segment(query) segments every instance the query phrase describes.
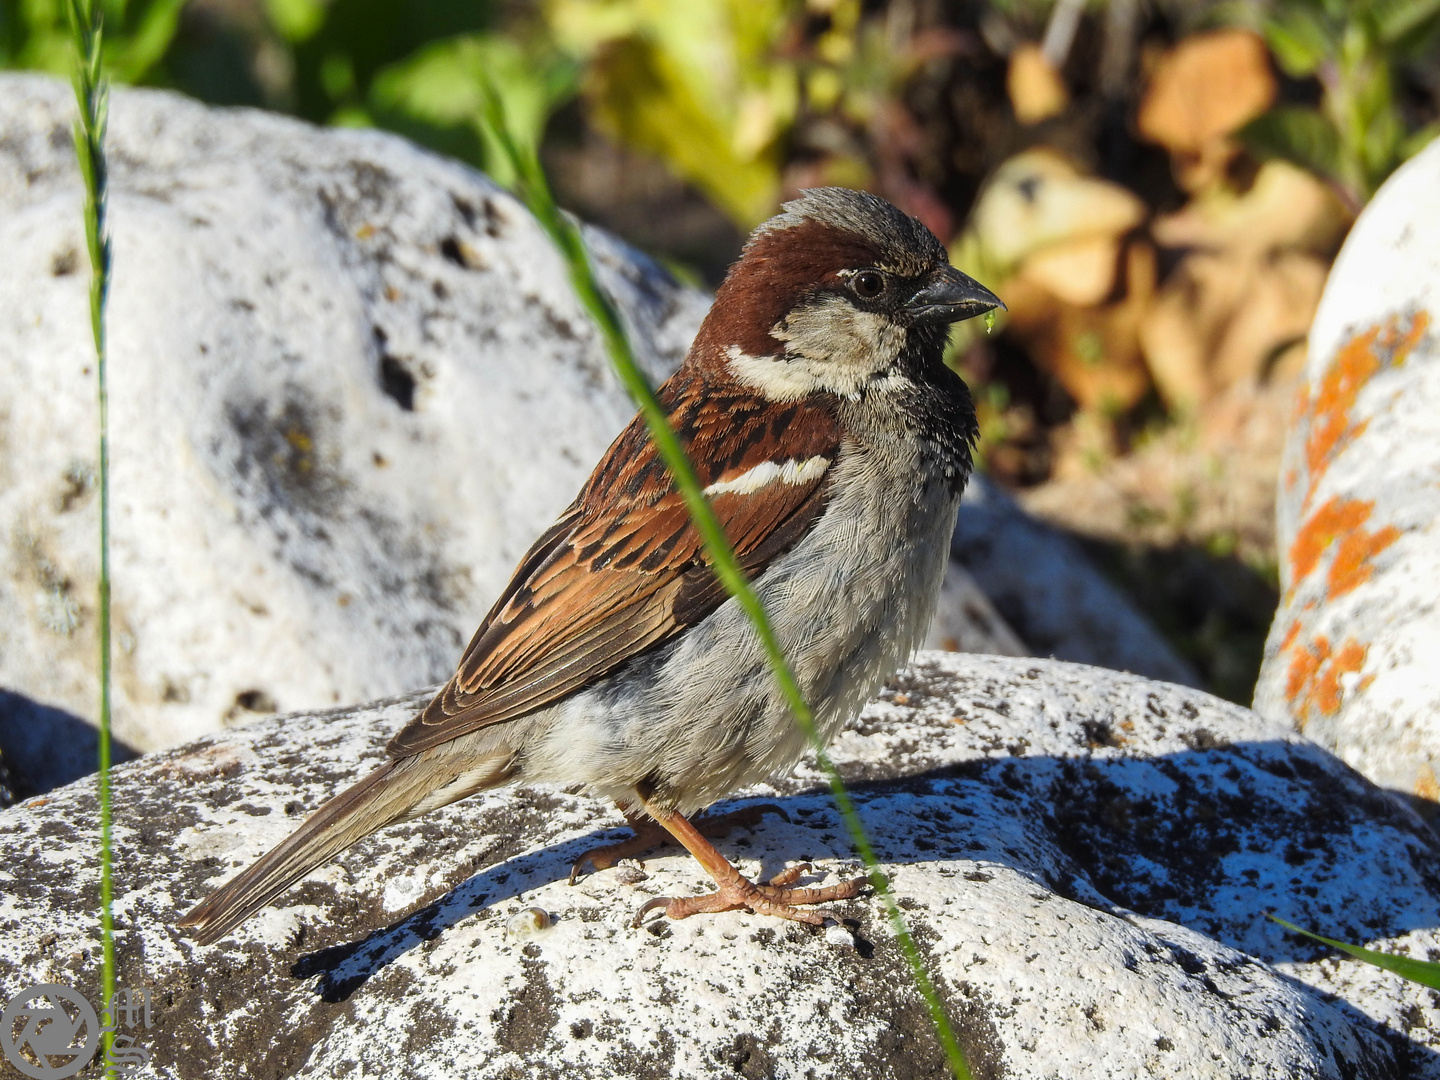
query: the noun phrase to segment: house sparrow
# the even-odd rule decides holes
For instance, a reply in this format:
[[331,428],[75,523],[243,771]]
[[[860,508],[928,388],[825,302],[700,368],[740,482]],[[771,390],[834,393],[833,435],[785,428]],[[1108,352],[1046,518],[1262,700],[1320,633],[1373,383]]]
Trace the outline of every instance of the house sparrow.
[[[876,196],[837,188],[810,189],[755,231],[724,281],[683,365],[659,390],[660,400],[770,618],[825,741],[833,737],[922,640],[934,610],[977,429],[968,388],[941,360],[950,324],[1003,305],[992,293],[948,264],[946,249],[924,226]],[[799,907],[856,895],[863,879],[819,889],[789,888],[803,867],[760,885],[743,878],[686,816],[740,787],[794,766],[808,747],[782,696],[753,626],[712,572],[682,499],[638,416],[612,444],[575,501],[530,549],[468,646],[455,674],[427,707],[389,742],[390,761],[319,808],[292,835],[183,918],[201,943],[213,942],[315,867],[371,832],[503,783],[578,785],[615,800],[633,823],[647,815],[691,852],[717,882],[713,894],[651,901],[672,918],[738,908],[818,925],[825,913]]]

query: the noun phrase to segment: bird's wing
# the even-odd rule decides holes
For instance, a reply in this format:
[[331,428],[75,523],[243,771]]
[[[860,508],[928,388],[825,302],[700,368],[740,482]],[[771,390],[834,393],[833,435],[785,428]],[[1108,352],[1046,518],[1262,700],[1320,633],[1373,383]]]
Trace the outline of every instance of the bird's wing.
[[[711,570],[685,505],[638,416],[607,452],[576,501],[524,556],[513,578],[475,634],[449,684],[388,745],[392,756],[408,756],[487,725],[513,719],[560,699],[708,616],[728,595]],[[833,411],[825,403],[772,404],[741,390],[712,391],[699,395],[680,394],[670,416],[745,571],[753,577],[806,533],[824,508],[840,438]],[[673,379],[661,401],[678,397]]]

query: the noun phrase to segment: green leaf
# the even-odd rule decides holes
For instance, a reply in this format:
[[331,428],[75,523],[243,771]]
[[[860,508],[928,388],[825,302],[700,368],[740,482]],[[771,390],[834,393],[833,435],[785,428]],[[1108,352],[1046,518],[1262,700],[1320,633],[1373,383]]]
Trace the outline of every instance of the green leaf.
[[793,124],[801,101],[798,64],[783,55],[782,39],[799,6],[787,0],[689,0],[685,3],[658,3],[653,0],[554,0],[545,6],[547,23],[560,46],[586,62],[586,93],[594,120],[616,140],[660,157],[675,173],[699,187],[743,228],[757,224],[774,210],[780,190],[779,144]]
[[1337,36],[1321,20],[1317,14],[1296,4],[1283,9],[1280,14],[1264,23],[1263,33],[1280,66],[1289,74],[1296,77],[1303,77],[1314,73],[1326,59],[1335,55],[1338,50]]
[[327,6],[323,0],[265,0],[265,9],[273,26],[289,43],[296,44],[309,39],[323,26],[327,13]]
[[331,127],[366,128],[375,126],[373,117],[361,106],[350,104],[340,105],[328,118],[327,122]]
[[1247,124],[1236,134],[1245,145],[1262,158],[1278,157],[1292,162],[1323,176],[1337,177],[1341,169],[1339,135],[1328,119],[1317,110],[1298,106],[1283,106],[1271,110]]
[[1388,46],[1415,43],[1435,31],[1440,25],[1440,0],[1393,0],[1378,5],[1378,35],[1381,43]]
[[[100,922],[102,948],[100,982],[102,1008],[114,999],[116,966],[114,942],[112,808],[110,785],[112,709],[110,546],[109,542],[110,496],[108,398],[108,362],[106,340],[106,308],[110,285],[111,249],[106,220],[108,201],[108,170],[105,143],[108,114],[108,88],[104,60],[103,13],[90,0],[70,0],[68,11],[75,56],[72,72],[78,115],[72,136],[85,189],[84,224],[91,261],[90,304],[92,338],[95,346],[98,428],[98,476],[99,572],[97,614],[100,689],[97,790],[100,832]],[[113,1031],[101,1035],[105,1060],[110,1060]]]
[[1401,144],[1400,149],[1400,156],[1402,160],[1407,160],[1425,148],[1431,141],[1440,136],[1440,120],[1431,123],[1407,136]]
[[161,61],[175,37],[184,0],[155,0],[147,5],[136,29],[118,44],[111,63],[111,73],[118,82],[139,83]]
[[773,211],[780,189],[779,166],[772,153],[742,154],[736,146],[729,121],[692,88],[692,80],[673,54],[660,49],[647,39],[635,37],[617,41],[595,59],[589,73],[595,119],[620,141],[660,156],[679,174],[697,185],[741,226],[752,227]]
[[553,51],[527,47],[509,37],[479,34],[460,36],[433,43],[409,57],[378,72],[371,84],[368,101],[379,111],[399,113],[420,123],[443,129],[461,127],[476,130],[484,146],[483,168],[498,182],[509,187],[517,180],[513,167],[483,120],[485,87],[492,87],[515,140],[532,152],[538,147],[546,123],[556,106],[574,95],[578,81],[578,66]]
[[1313,939],[1338,949],[1366,963],[1392,972],[1410,981],[1435,989],[1440,990],[1440,963],[1418,960],[1364,948],[1319,935],[1294,925],[1267,912],[1268,918],[1290,931]]

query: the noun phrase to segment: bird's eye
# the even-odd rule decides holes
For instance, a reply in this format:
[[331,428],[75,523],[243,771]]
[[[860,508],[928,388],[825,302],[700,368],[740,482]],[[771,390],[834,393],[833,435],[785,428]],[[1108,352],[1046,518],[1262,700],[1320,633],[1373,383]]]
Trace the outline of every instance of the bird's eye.
[[886,278],[881,272],[873,270],[863,270],[853,275],[851,279],[851,288],[856,295],[865,299],[873,299],[879,297],[886,289]]

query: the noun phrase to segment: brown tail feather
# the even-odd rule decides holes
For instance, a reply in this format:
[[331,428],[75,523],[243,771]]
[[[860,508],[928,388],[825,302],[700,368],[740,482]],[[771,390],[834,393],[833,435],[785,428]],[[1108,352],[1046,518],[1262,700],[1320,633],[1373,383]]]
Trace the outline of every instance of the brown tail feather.
[[[294,833],[184,916],[176,925],[195,928],[195,939],[207,945],[219,939],[302,877],[360,839],[385,826],[480,790],[503,782],[509,778],[505,760],[470,762],[463,776],[456,777],[456,770],[437,770],[434,756],[419,755],[389,762],[321,806]],[[436,802],[437,789],[443,789],[443,802]]]

